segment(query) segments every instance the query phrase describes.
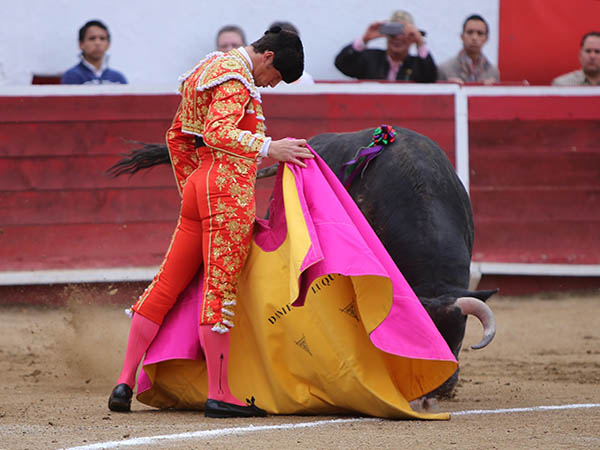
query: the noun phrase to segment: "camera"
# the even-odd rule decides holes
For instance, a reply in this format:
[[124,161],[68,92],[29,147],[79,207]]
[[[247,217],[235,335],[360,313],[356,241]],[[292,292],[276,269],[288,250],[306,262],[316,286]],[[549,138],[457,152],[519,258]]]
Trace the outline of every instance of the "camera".
[[379,29],[380,33],[384,35],[388,35],[392,36],[399,35],[403,34],[404,30],[404,24],[395,22],[389,22],[381,25]]

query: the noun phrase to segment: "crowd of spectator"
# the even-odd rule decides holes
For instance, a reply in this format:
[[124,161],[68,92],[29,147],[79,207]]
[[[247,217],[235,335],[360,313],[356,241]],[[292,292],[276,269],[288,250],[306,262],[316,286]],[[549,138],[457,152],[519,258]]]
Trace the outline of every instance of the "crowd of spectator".
[[[408,81],[422,83],[444,82],[493,84],[501,81],[499,69],[492,64],[482,51],[489,37],[490,29],[488,22],[482,16],[475,14],[469,16],[464,20],[460,34],[462,48],[457,55],[437,65],[426,41],[427,33],[416,26],[411,12],[400,10],[394,12],[389,20],[370,23],[362,34],[341,49],[335,58],[335,67],[346,76],[359,80]],[[84,84],[127,83],[125,76],[120,72],[109,67],[107,51],[110,45],[110,34],[107,26],[99,20],[90,20],[79,29],[80,62],[62,75],[61,84]],[[559,86],[600,85],[600,32],[589,32],[583,36],[579,53],[580,69],[555,78],[551,84]],[[219,30],[216,36],[215,50],[225,52],[247,45],[243,29],[237,25],[226,25]],[[285,21],[271,23],[300,35],[299,31],[292,23]],[[386,49],[369,48],[369,42],[381,38],[386,40]],[[314,84],[313,77],[305,72],[296,84]],[[415,50],[411,52],[412,45]]]

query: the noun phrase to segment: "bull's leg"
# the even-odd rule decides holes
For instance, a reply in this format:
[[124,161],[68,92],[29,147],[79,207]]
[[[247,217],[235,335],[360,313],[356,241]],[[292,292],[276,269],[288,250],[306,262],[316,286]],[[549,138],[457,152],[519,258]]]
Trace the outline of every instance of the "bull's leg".
[[409,402],[410,407],[416,412],[425,413],[435,413],[440,411],[440,407],[438,401],[434,398],[429,398],[424,396],[418,399]]

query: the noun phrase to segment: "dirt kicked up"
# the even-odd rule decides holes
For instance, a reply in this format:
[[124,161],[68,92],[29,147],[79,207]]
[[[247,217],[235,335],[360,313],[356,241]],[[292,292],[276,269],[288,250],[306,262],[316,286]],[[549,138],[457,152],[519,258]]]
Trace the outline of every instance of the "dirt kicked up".
[[[85,291],[71,291],[69,307],[0,306],[0,449],[49,449],[82,446],[89,448],[153,448],[181,449],[198,448],[223,449],[323,448],[498,449],[600,449],[600,293],[527,297],[494,297],[489,303],[496,315],[498,327],[496,338],[488,348],[478,351],[469,350],[469,346],[478,342],[482,331],[477,322],[469,320],[467,333],[460,358],[461,378],[454,398],[440,403],[441,410],[456,412],[448,422],[395,421],[349,417],[271,416],[265,419],[206,419],[201,412],[154,410],[134,401],[131,414],[111,413],[107,407],[107,398],[118,375],[126,343],[129,320],[123,313],[123,305],[98,306]],[[559,406],[555,409],[532,409],[539,406]],[[164,439],[145,439],[159,435]]]

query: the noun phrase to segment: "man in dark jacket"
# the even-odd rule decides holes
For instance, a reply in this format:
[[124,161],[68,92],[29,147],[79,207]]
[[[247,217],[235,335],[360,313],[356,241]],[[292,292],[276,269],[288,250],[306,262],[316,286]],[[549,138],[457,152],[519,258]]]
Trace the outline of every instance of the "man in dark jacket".
[[[420,31],[415,25],[411,14],[405,11],[396,11],[389,22],[375,22],[369,25],[362,37],[358,38],[352,43],[342,49],[335,59],[335,67],[346,75],[358,79],[365,79],[394,81],[435,82],[437,78],[437,69],[434,61],[424,40],[424,32]],[[385,37],[387,41],[387,50],[365,48],[370,40]],[[412,44],[417,44],[417,56],[409,55],[409,49]]]

